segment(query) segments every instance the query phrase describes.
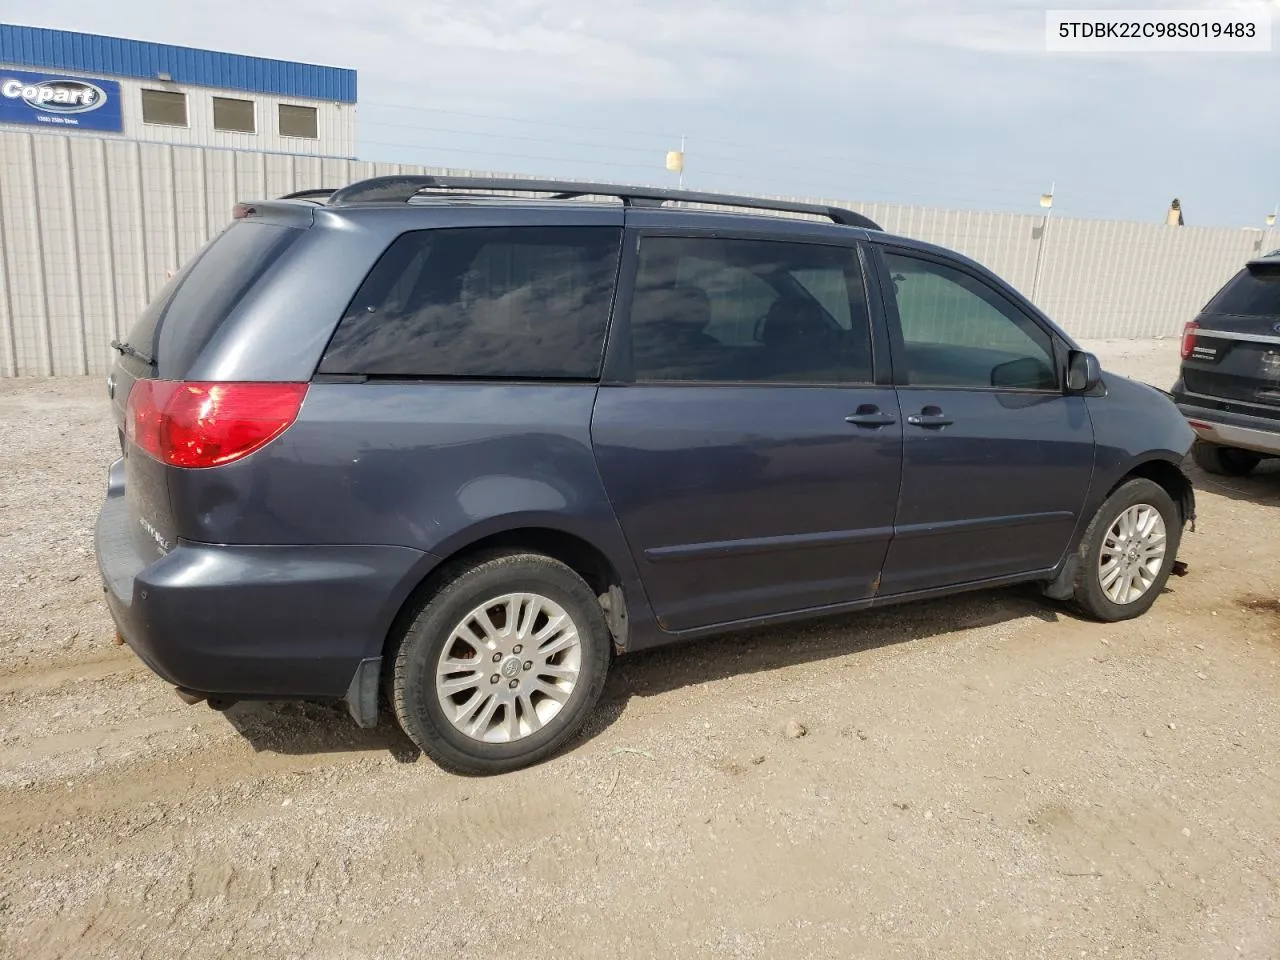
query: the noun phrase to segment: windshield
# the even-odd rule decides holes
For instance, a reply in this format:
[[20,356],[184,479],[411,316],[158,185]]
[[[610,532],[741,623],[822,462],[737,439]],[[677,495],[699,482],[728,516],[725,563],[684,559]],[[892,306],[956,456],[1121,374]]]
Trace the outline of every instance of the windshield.
[[1210,302],[1205,309],[1206,313],[1241,316],[1280,316],[1280,263],[1272,264],[1259,264],[1242,271],[1225,286]]

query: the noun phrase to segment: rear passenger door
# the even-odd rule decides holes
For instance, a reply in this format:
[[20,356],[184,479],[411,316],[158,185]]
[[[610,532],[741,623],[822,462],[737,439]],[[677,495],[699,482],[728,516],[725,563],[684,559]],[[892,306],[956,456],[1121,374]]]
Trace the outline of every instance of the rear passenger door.
[[862,261],[857,248],[792,239],[630,232],[605,378],[596,401],[591,434],[599,468],[661,626],[676,632],[863,599],[873,595],[890,539],[900,474],[901,424],[882,345],[874,345]]
[[887,247],[883,250],[885,300],[894,342],[894,364],[904,422],[904,464],[894,540],[886,563],[881,591],[885,596],[1047,570],[1059,563],[1074,530],[1090,483],[1094,457],[1093,428],[1083,397],[1064,395],[1061,349],[1051,331],[975,271],[958,262],[917,251]]

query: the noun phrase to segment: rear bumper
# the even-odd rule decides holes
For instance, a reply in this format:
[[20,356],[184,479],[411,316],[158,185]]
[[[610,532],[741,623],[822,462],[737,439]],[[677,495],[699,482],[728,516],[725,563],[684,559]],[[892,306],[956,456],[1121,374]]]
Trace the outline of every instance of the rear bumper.
[[381,656],[384,638],[401,603],[436,561],[421,551],[395,546],[264,546],[199,544],[179,540],[169,553],[158,559],[139,555],[131,526],[137,522],[125,496],[122,461],[112,465],[107,496],[98,519],[95,542],[107,603],[123,639],[153,671],[171,684],[201,693],[235,697],[280,698],[347,697],[363,661]]
[[1269,455],[1280,455],[1280,420],[1199,406],[1186,398],[1179,397],[1176,404],[1199,439],[1218,445],[1242,449]]

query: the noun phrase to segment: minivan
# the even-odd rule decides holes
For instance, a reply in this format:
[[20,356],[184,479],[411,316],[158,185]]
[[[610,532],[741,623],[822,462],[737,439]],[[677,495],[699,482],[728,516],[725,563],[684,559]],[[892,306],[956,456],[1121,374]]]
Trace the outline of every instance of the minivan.
[[968,257],[886,232],[861,214],[840,208],[693,192],[553,181],[397,176],[236,206],[231,223],[168,282],[122,342],[108,383],[120,440],[96,534],[107,601],[123,641],[189,702],[299,698],[344,701],[357,723],[370,727],[388,707],[413,742],[449,770],[493,774],[545,759],[572,738],[600,695],[612,657],[670,642],[977,589],[1031,582],[1090,617],[1113,622],[1143,614],[1162,591],[1196,502],[1181,464],[1194,435],[1166,394],[1110,373],[1017,291]]

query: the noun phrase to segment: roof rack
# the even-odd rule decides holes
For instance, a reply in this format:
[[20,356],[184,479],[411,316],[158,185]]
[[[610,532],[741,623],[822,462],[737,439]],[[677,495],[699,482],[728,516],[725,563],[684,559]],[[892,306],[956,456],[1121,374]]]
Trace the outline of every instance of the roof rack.
[[[659,206],[666,201],[806,214],[828,218],[837,224],[879,230],[880,226],[868,217],[851,210],[825,205],[702,192],[590,182],[504,178],[409,175],[391,175],[366,179],[331,192],[327,201],[328,205],[397,202],[406,202],[427,190],[443,191],[455,195],[460,192],[486,190],[552,194],[552,199],[571,199],[589,196],[612,196],[631,206]],[[329,191],[302,191],[301,194],[319,196]],[[303,198],[298,194],[291,194],[292,198]]]

